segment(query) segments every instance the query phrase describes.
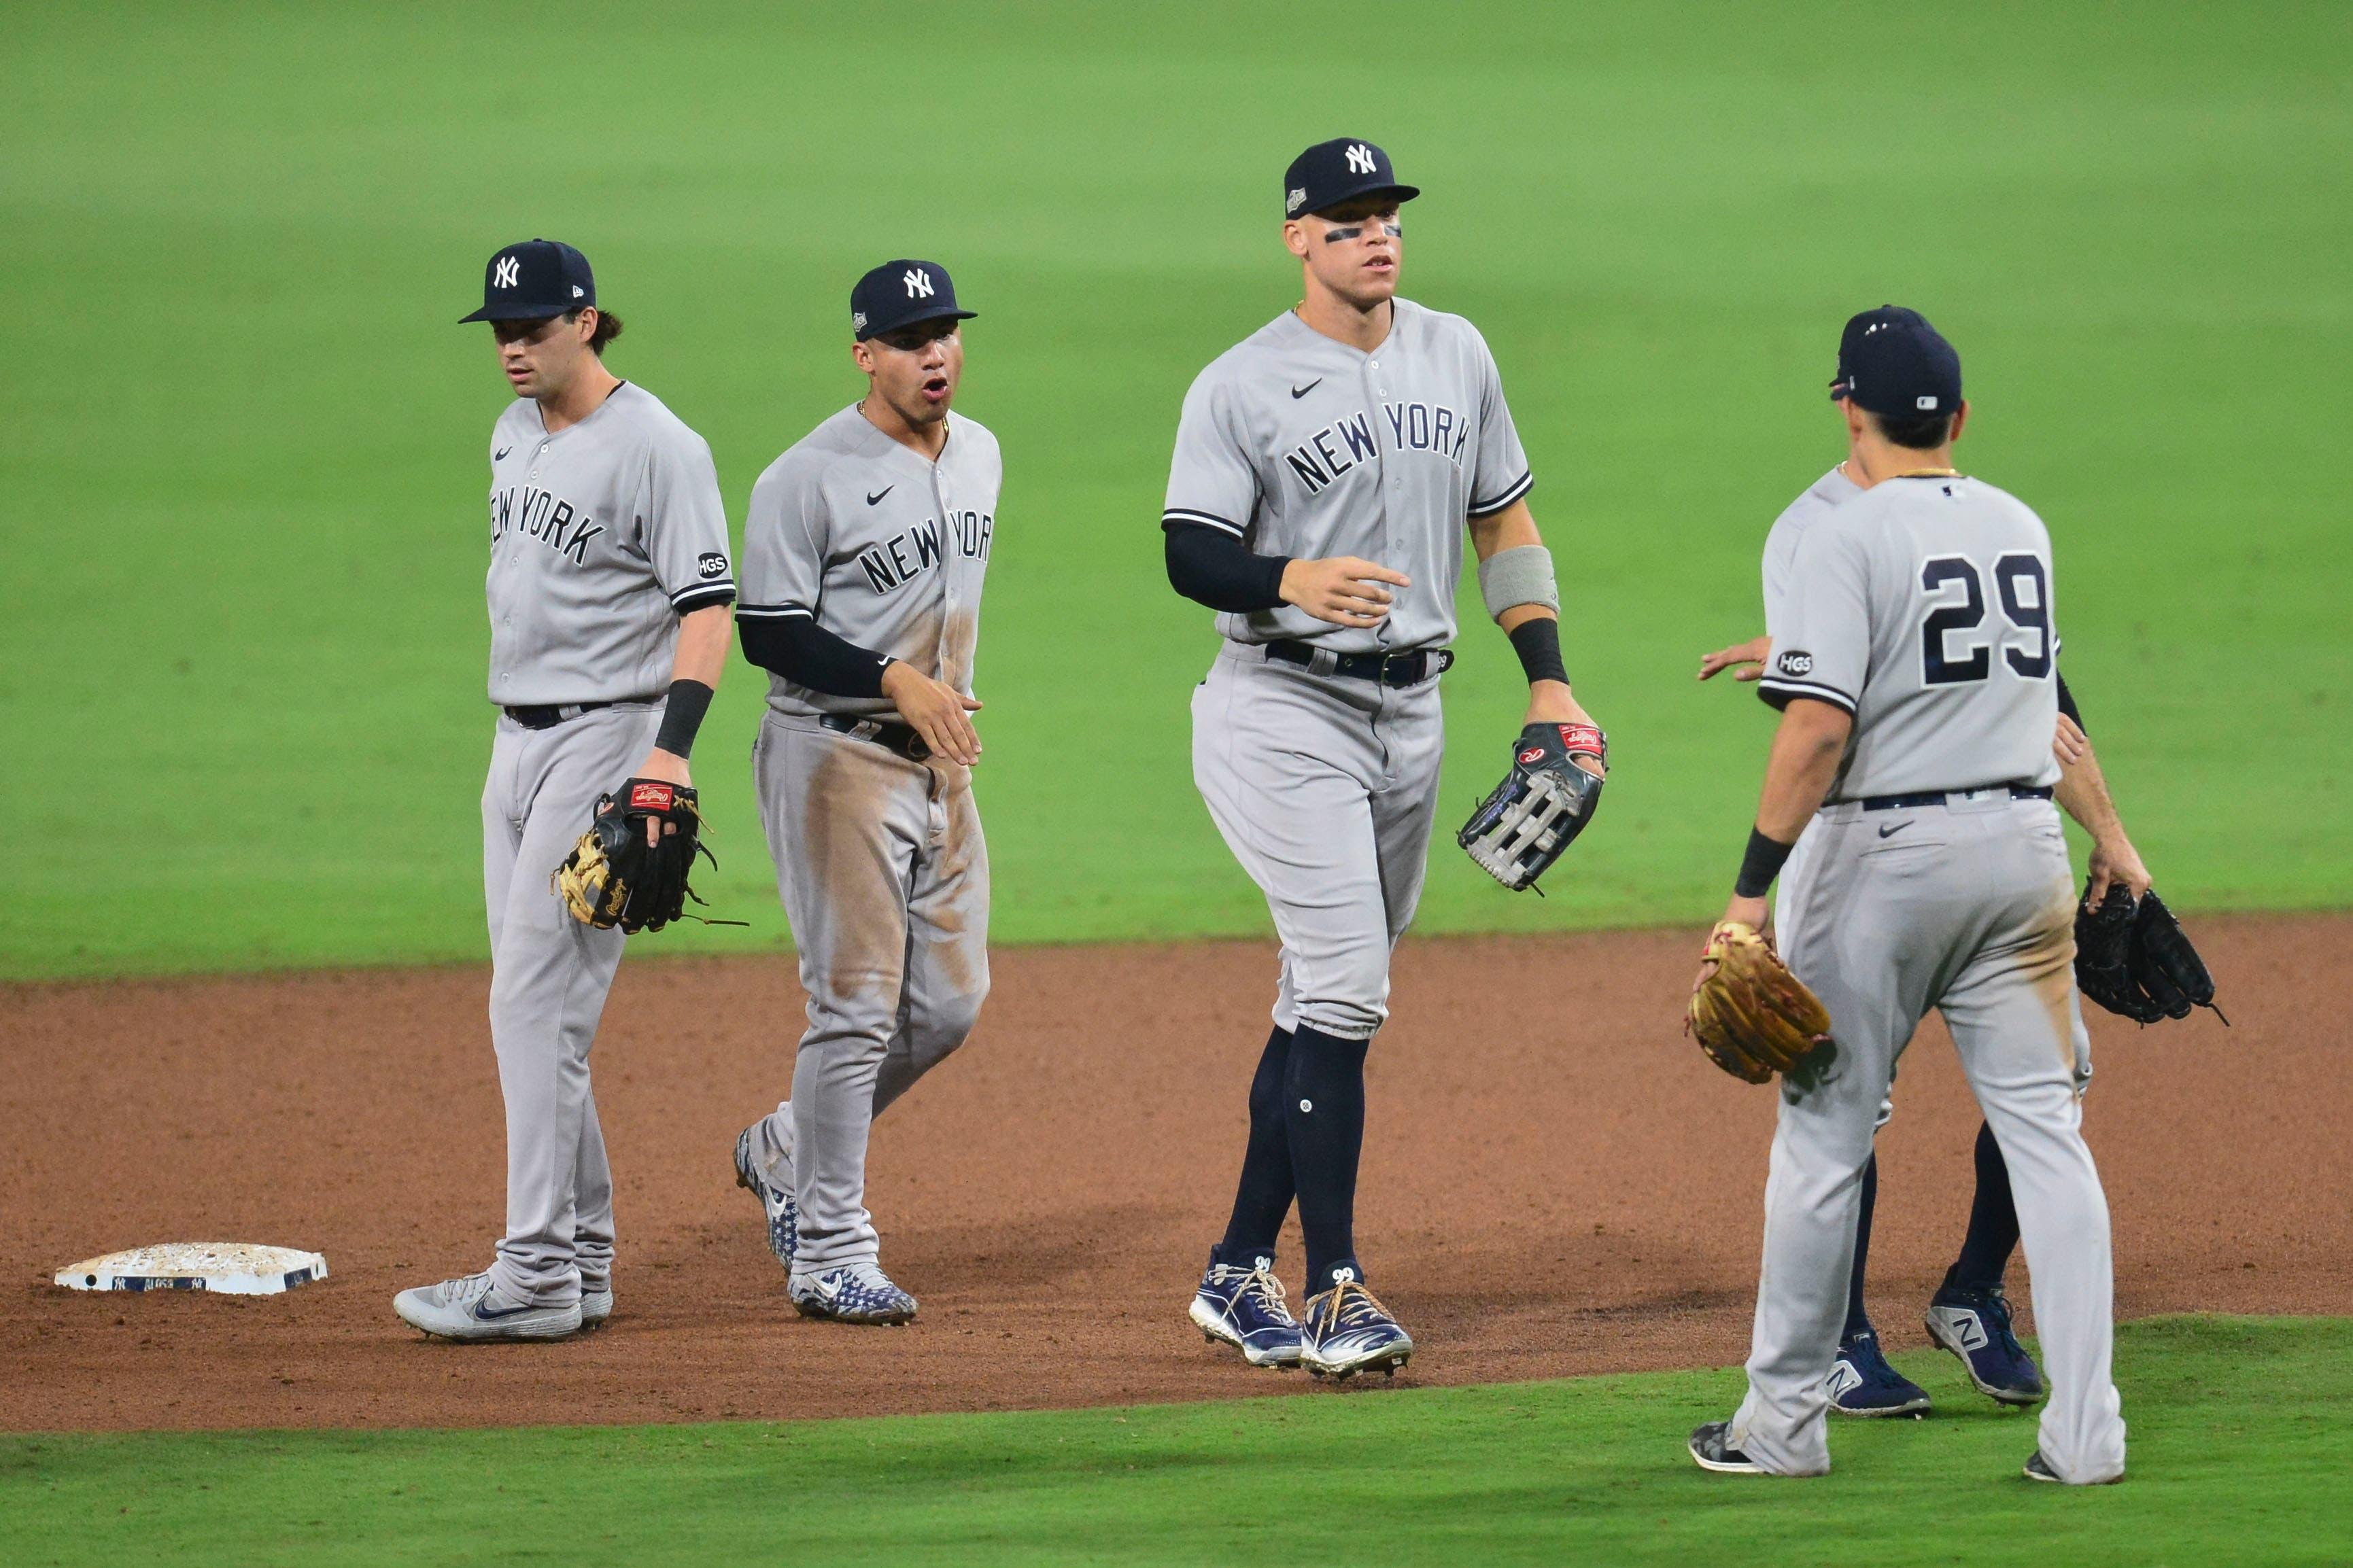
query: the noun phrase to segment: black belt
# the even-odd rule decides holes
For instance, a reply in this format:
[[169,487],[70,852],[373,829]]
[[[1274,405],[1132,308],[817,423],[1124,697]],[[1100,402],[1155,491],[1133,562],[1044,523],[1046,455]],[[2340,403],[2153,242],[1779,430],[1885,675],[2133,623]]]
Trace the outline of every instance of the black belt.
[[832,714],[818,715],[818,722],[826,730],[878,743],[913,762],[924,763],[932,754],[928,744],[913,728],[903,723]]
[[1980,790],[1947,792],[1938,791],[1900,795],[1865,797],[1859,802],[1863,811],[1880,811],[1945,805],[1952,795],[1975,795],[2007,787],[2011,798],[2017,800],[2052,798],[2053,789],[2046,786],[2025,786],[2013,784],[2007,785],[1989,785]]
[[575,705],[508,706],[502,710],[507,717],[526,729],[543,731],[588,712],[614,706],[612,701],[598,701]]
[[[1370,680],[1390,687],[1411,687],[1444,672],[1455,660],[1451,648],[1389,654],[1334,655],[1330,673],[1343,678]],[[1286,639],[1264,643],[1265,658],[1312,669],[1319,650],[1310,644]]]

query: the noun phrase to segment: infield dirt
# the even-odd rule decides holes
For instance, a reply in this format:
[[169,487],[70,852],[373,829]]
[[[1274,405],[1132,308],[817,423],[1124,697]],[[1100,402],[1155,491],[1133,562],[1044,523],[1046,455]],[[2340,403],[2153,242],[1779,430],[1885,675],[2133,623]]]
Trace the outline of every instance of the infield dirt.
[[[1155,1401],[1304,1391],[1303,1377],[1250,1371],[1203,1343],[1183,1310],[1226,1207],[1272,982],[1269,943],[1005,950],[979,1034],[877,1126],[870,1194],[891,1271],[923,1302],[913,1327],[863,1331],[797,1319],[729,1159],[735,1132],[785,1092],[802,1002],[788,958],[662,961],[659,937],[638,942],[607,1009],[594,1070],[619,1194],[618,1311],[607,1330],[552,1347],[455,1346],[418,1339],[389,1311],[396,1289],[482,1267],[502,1219],[502,1121],[483,1015],[485,968],[0,987],[9,1070],[0,1088],[0,1428],[17,1429],[537,1424],[797,1417]],[[1409,941],[1398,952],[1393,1021],[1374,1048],[1358,1234],[1367,1270],[1423,1347],[1400,1382],[1455,1383],[1736,1363],[1746,1352],[1773,1097],[1719,1074],[1678,1033],[1696,932]],[[2339,1016],[2353,919],[2327,916],[2195,921],[2235,1028],[2205,1015],[2144,1031],[2098,1014],[2088,1124],[2116,1217],[2118,1311],[2353,1312],[2353,1168],[2340,1156],[2353,1066]],[[1883,1134],[1872,1306],[1891,1345],[1921,1342],[1918,1315],[1967,1220],[1976,1115],[1940,1026],[1930,1022],[1905,1060],[1896,1120]],[[47,1283],[65,1262],[159,1239],[248,1239],[323,1250],[332,1278],[280,1299],[79,1295]]]

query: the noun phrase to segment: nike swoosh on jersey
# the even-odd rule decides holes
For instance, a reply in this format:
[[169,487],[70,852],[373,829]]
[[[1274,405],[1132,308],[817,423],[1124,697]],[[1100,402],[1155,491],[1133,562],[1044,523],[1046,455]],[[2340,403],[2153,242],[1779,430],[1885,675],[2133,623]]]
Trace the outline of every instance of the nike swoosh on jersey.
[[895,486],[885,487],[882,490],[868,494],[865,500],[870,507],[878,504],[881,500],[887,496]]
[[1878,832],[1878,837],[1883,840],[1915,824],[1907,821],[1882,827]]
[[510,447],[497,450],[493,455],[493,461],[501,460],[514,449],[511,445]]
[[1291,388],[1291,395],[1295,401],[1301,398],[1319,385],[1322,377],[1303,385]]

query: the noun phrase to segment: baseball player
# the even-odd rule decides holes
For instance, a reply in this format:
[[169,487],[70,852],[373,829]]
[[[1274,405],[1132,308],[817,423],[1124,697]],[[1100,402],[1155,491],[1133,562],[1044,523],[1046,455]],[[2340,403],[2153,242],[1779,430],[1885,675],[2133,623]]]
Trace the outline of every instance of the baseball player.
[[603,1322],[613,1310],[614,1220],[611,1177],[590,1083],[588,1056],[625,935],[573,920],[551,883],[602,796],[632,777],[689,784],[691,747],[722,673],[734,593],[723,505],[709,447],[648,391],[612,375],[600,357],[622,322],[599,308],[588,261],[570,246],[536,238],[499,251],[487,267],[483,305],[464,320],[489,321],[514,400],[497,418],[490,442],[490,700],[500,710],[482,801],[485,890],[493,972],[488,1009],[507,1117],[507,1230],[487,1271],[399,1293],[395,1310],[424,1332],[461,1340],[553,1340]]
[[1835,1039],[1824,1065],[1784,1085],[1767,1191],[1764,1254],[1746,1398],[1734,1417],[1694,1431],[1690,1453],[1707,1470],[1799,1475],[1827,1472],[1827,1386],[1846,1312],[1862,1176],[1898,1055],[1930,1006],[1943,1011],[1968,1079],[2004,1155],[2032,1279],[2052,1389],[2028,1477],[2084,1485],[2122,1477],[2126,1433],[2110,1373],[2113,1289],[2108,1209],[2081,1126],[2079,1094],[2088,1046],[2073,983],[2073,879],[2052,795],[2058,637],[2049,537],[2039,517],[2012,497],[1951,468],[1951,443],[1966,416],[1957,354],[1917,313],[1885,307],[1848,324],[1834,389],[1850,429],[1850,476],[1863,491],[1809,523],[1795,540],[1784,592],[1767,624],[1772,655],[1759,693],[1782,710],[1754,829],[1725,920],[1762,928],[1768,888],[1780,876],[1779,938],[1790,969],[1828,1007]]
[[769,705],[753,753],[757,793],[809,1000],[788,1099],[742,1133],[735,1147],[736,1179],[763,1201],[771,1248],[787,1270],[789,1298],[804,1315],[857,1323],[904,1323],[918,1304],[884,1274],[863,1193],[871,1121],[969,1037],[987,990],[988,862],[969,773],[981,755],[972,685],[978,616],[1001,479],[999,447],[988,429],[950,410],[963,370],[962,310],[946,270],[929,261],[900,259],[869,271],[851,291],[852,360],[870,380],[865,398],[828,418],[772,464],[754,486],[746,527],[743,649],[770,674]]
[[[1282,241],[1302,268],[1303,300],[1213,362],[1185,397],[1162,521],[1168,574],[1176,591],[1217,611],[1224,645],[1193,699],[1195,780],[1225,841],[1266,896],[1282,943],[1273,1026],[1250,1090],[1250,1131],[1229,1226],[1211,1254],[1189,1312],[1207,1337],[1237,1346],[1250,1363],[1339,1375],[1403,1365],[1414,1342],[1368,1288],[1352,1236],[1367,1047],[1388,1013],[1389,952],[1412,916],[1425,871],[1443,741],[1437,677],[1448,667],[1466,527],[1477,556],[1484,605],[1513,641],[1530,679],[1529,721],[1572,727],[1598,759],[1601,738],[1572,694],[1558,649],[1555,575],[1525,499],[1533,482],[1488,346],[1469,321],[1398,299],[1402,204],[1417,195],[1370,142],[1344,138],[1308,148],[1283,181]],[[1295,1196],[1307,1252],[1305,1312],[1294,1321],[1272,1268],[1278,1231]]]
[[[1983,1123],[1974,1145],[1976,1187],[1962,1247],[1924,1315],[1932,1340],[1959,1359],[1975,1387],[2003,1405],[2032,1405],[2045,1393],[2041,1373],[2016,1337],[2002,1280],[2020,1233],[2007,1168],[1989,1123]],[[1862,1168],[1848,1314],[1828,1384],[1831,1413],[1863,1417],[1924,1415],[1931,1408],[1930,1395],[1889,1363],[1864,1305],[1864,1287],[1878,1175],[1874,1152]],[[2096,904],[2112,880],[2126,884],[2137,899],[2149,889],[2150,878],[2121,823],[2065,678],[2053,665],[2059,716],[2053,749],[2063,766],[2055,799],[2092,837],[2089,903]],[[1781,613],[1798,541],[1811,524],[1864,491],[1856,458],[1849,457],[1815,482],[1776,519],[1764,547],[1763,590],[1768,622]],[[1737,681],[1755,681],[1769,657],[1769,638],[1763,637],[1704,656],[1697,678],[1704,681],[1729,668]],[[1869,328],[1874,318],[1865,315],[1849,325],[1849,336]],[[1892,1117],[1892,1100],[1882,1105],[1878,1126]]]

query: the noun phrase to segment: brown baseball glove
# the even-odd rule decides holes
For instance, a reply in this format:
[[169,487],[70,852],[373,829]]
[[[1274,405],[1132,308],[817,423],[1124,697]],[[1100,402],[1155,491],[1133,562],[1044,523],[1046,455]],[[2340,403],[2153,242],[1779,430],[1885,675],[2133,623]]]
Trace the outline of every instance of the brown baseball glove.
[[1821,1002],[1783,964],[1769,940],[1746,923],[1725,921],[1712,930],[1686,1013],[1685,1030],[1719,1068],[1749,1083],[1766,1083],[1777,1073],[1789,1073],[1830,1042],[1831,1020]]

